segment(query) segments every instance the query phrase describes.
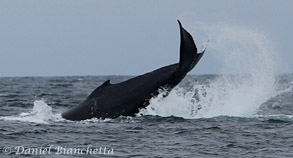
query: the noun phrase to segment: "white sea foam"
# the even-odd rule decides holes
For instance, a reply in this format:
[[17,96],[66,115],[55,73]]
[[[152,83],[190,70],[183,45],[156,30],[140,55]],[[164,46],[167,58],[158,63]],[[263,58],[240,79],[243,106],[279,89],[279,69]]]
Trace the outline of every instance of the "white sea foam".
[[51,121],[58,121],[63,120],[60,113],[54,113],[52,112],[52,108],[48,105],[46,104],[44,100],[36,100],[35,102],[34,100],[34,105],[32,109],[28,112],[23,112],[16,116],[8,116],[0,117],[0,119],[7,120],[19,121],[30,122],[45,124],[50,122]]
[[208,84],[202,85],[194,82],[192,90],[185,92],[183,88],[177,87],[170,93],[168,97],[163,98],[163,94],[151,99],[150,104],[146,109],[141,110],[140,114],[148,115],[171,116],[171,115],[186,118],[191,118],[212,117],[224,115],[231,116],[250,117],[255,115],[260,106],[273,96],[277,94],[276,86],[275,71],[276,60],[272,46],[267,37],[257,31],[238,27],[225,27],[216,28],[211,29],[213,39],[211,39],[207,53],[211,53],[220,62],[222,74],[229,73],[234,75],[222,75]]

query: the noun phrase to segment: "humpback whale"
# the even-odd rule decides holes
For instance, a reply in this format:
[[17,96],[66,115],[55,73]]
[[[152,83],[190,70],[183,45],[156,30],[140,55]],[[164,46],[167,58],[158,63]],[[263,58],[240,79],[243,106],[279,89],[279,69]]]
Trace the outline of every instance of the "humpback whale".
[[191,35],[182,26],[178,19],[180,30],[181,41],[180,42],[180,56],[179,63],[172,64],[142,75],[133,78],[120,83],[114,84],[110,83],[110,79],[106,81],[92,92],[83,102],[62,114],[62,117],[66,119],[75,121],[96,118],[104,119],[107,118],[116,118],[120,116],[135,116],[141,108],[148,106],[151,98],[159,94],[160,89],[163,89],[169,92],[186,76],[188,72],[192,70],[199,61],[205,52],[205,48],[199,53],[197,52],[197,48]]

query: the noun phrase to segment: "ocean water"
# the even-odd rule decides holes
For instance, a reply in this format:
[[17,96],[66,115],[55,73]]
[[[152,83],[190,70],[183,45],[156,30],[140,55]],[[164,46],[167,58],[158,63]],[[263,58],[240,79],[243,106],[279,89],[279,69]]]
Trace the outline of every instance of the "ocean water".
[[[254,81],[253,76],[247,75],[209,75],[189,76],[164,99],[161,95],[152,99],[150,106],[143,110],[135,117],[123,117],[103,120],[93,119],[82,121],[68,121],[61,118],[61,113],[83,101],[91,91],[104,81],[108,79],[115,83],[131,78],[131,76],[110,76],[48,77],[30,77],[0,78],[0,157],[135,157],[261,157],[293,157],[293,89],[293,75],[288,74],[275,77],[273,82],[267,79],[269,83]],[[79,154],[73,150],[82,149],[86,150],[88,148],[92,150],[103,148],[100,153]],[[50,154],[43,151],[51,146]],[[33,152],[34,148],[44,152]],[[106,154],[103,152],[106,147]]]

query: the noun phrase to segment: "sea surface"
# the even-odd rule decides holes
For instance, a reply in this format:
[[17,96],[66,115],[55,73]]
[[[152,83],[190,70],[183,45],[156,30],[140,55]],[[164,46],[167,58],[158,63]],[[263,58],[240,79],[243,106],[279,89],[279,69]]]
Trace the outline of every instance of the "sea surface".
[[75,106],[81,102],[97,87],[109,78],[113,84],[126,80],[134,76],[82,76],[60,77],[0,77],[0,157],[59,157],[63,158],[72,157],[199,157],[275,157],[293,157],[293,74],[276,75],[269,74],[262,76],[246,75],[205,75],[187,76],[166,98],[162,97],[164,92],[150,101],[151,103],[146,109],[142,109],[136,117],[120,117],[116,119],[107,119],[103,120],[93,119],[82,121],[69,121],[62,118],[61,113]]

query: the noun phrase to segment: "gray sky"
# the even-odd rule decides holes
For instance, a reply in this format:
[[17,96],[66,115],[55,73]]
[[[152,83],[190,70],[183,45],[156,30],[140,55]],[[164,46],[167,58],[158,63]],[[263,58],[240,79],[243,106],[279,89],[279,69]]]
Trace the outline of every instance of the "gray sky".
[[[179,32],[176,20],[180,19],[184,27],[191,32],[199,48],[201,48],[203,42],[209,39],[213,44],[218,38],[213,38],[212,29],[206,32],[205,28],[215,28],[222,26],[234,26],[238,28],[247,28],[263,32],[272,42],[277,55],[281,59],[282,66],[278,65],[278,72],[292,72],[293,64],[292,60],[293,54],[293,30],[293,1],[289,0],[213,0],[193,0],[189,1],[177,0],[146,0],[142,1],[130,0],[117,1],[109,0],[84,0],[80,1],[50,0],[39,1],[35,0],[0,0],[0,76],[56,76],[79,75],[138,75],[179,61]],[[210,46],[205,55],[198,65],[190,74],[214,74],[223,73],[220,70],[221,62],[216,56],[217,48]]]

